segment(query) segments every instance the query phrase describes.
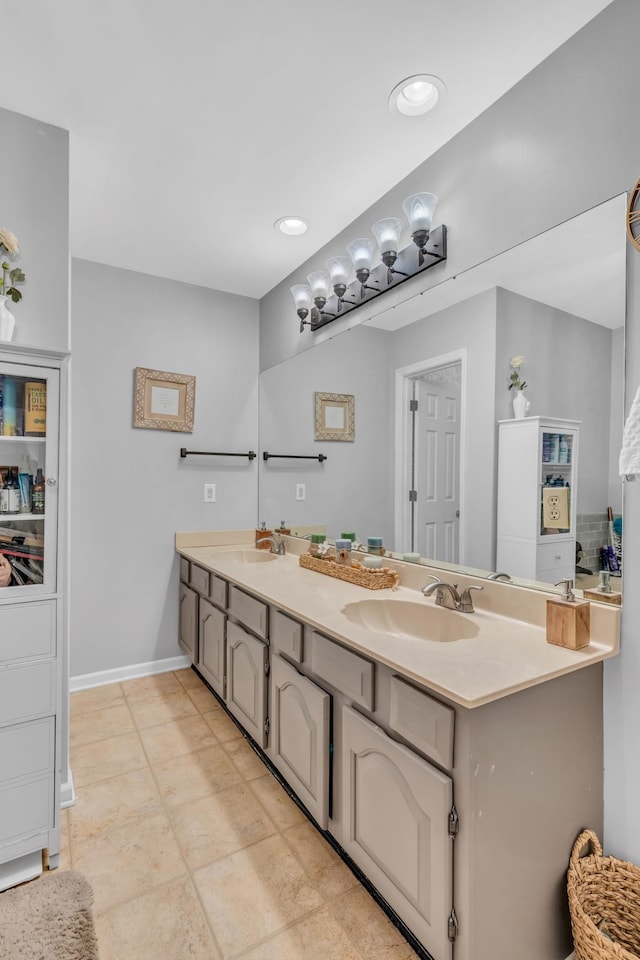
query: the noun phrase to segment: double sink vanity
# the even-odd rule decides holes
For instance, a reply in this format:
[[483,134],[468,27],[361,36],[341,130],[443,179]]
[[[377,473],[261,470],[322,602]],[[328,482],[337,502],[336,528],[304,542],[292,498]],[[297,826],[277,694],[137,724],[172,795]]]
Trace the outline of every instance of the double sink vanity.
[[564,880],[572,842],[584,826],[602,830],[602,661],[618,652],[619,608],[591,603],[591,642],[578,652],[545,642],[546,592],[457,575],[458,589],[482,585],[473,595],[473,613],[447,609],[421,590],[444,572],[424,565],[390,562],[400,575],[400,587],[373,591],[302,568],[298,557],[309,543],[285,536],[285,556],[254,548],[252,530],[176,534],[176,548],[180,556],[180,645],[197,670],[330,841],[359,872],[419,953],[440,960],[564,960],[572,949]]

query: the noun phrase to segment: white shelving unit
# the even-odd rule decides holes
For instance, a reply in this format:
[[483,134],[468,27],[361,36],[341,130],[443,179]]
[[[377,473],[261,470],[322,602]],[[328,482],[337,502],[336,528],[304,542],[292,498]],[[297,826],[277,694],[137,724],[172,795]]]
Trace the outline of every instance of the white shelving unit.
[[579,421],[545,417],[528,418],[499,421],[499,441],[496,570],[519,578],[554,583],[562,579],[575,577],[576,522],[576,501],[578,474]]
[[[61,452],[60,412],[61,379],[66,371],[65,355],[0,343],[0,384],[3,392],[2,427],[0,434],[0,473],[6,474],[7,468],[19,468],[26,452],[33,469],[41,467],[45,480],[45,512],[0,513],[0,550],[15,568],[11,585],[0,589],[0,890],[40,874],[45,858],[50,869],[57,866],[60,848],[60,787],[68,772],[66,682],[63,666],[66,654],[63,642],[64,603],[60,505],[59,501]],[[46,387],[46,426],[42,435],[25,436],[25,384],[34,382]]]

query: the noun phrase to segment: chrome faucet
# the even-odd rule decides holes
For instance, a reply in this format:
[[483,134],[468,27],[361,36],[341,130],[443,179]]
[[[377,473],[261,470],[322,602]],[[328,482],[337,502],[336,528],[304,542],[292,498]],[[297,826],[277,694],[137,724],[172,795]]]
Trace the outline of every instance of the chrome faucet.
[[486,579],[496,581],[500,580],[511,581],[511,577],[509,574],[502,572],[495,572],[490,574]]
[[436,577],[432,577],[433,582],[422,588],[422,592],[425,597],[430,595],[435,592],[436,594],[436,604],[452,610],[456,610],[463,613],[473,613],[474,609],[470,592],[472,590],[483,590],[484,586],[472,585],[464,589],[461,594],[458,592],[457,585],[441,580]]
[[285,555],[285,544],[282,539],[276,540],[272,535],[258,539],[256,542],[256,546],[267,542],[271,544],[270,553],[282,556]]

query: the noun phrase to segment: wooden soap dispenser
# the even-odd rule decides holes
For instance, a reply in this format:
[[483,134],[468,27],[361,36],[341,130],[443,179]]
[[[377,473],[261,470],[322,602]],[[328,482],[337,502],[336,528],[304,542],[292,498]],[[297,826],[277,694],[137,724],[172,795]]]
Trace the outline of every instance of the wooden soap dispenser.
[[557,598],[547,598],[546,633],[547,642],[575,650],[580,649],[588,645],[590,641],[590,602],[582,600],[578,600],[573,592],[574,581],[570,579],[563,579],[554,585],[558,586],[563,585],[563,593]]

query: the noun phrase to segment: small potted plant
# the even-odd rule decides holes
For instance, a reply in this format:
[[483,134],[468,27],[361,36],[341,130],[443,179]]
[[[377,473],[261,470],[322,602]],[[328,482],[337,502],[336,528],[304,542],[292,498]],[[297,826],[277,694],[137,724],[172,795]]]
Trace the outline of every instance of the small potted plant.
[[525,360],[524,356],[520,355],[513,356],[510,362],[511,372],[508,389],[516,391],[513,401],[514,417],[520,419],[526,417],[530,408],[530,402],[525,396],[523,392],[527,385],[527,382],[521,378],[520,370]]
[[5,253],[8,257],[13,257],[20,252],[17,238],[12,232],[4,228],[0,228],[0,254],[4,257],[0,263],[2,271],[0,282],[0,341],[8,342],[12,340],[15,329],[15,318],[6,304],[9,297],[13,303],[18,303],[22,297],[22,293],[15,285],[25,283],[26,278],[21,268],[17,267],[12,268],[9,260],[4,258]]

